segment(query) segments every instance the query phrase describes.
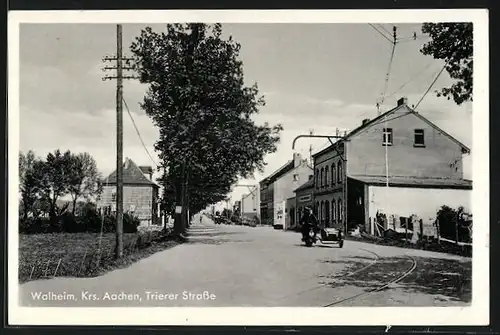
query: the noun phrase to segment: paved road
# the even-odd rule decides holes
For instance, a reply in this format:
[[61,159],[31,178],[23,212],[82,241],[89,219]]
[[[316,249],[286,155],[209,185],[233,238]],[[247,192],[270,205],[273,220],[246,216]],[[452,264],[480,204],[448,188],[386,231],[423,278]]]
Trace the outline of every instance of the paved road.
[[[205,217],[202,223],[194,224],[191,229],[189,242],[153,255],[134,264],[127,268],[113,271],[97,278],[59,278],[29,282],[20,286],[20,304],[35,306],[94,306],[98,307],[111,306],[210,306],[214,307],[231,306],[287,307],[292,306],[324,306],[364,292],[367,287],[343,282],[346,274],[351,275],[355,271],[370,273],[377,265],[369,265],[377,260],[380,265],[386,257],[397,257],[399,275],[412,266],[406,255],[430,258],[445,258],[463,260],[457,257],[422,251],[380,246],[351,241],[347,241],[342,249],[335,245],[317,245],[311,248],[303,247],[298,233],[278,231],[268,227],[223,226],[215,225]],[[343,303],[339,306],[368,305],[389,306],[412,305],[417,306],[460,305],[465,303],[452,301],[442,296],[408,291],[403,287],[392,286],[390,290],[366,295]],[[40,294],[53,293],[67,295],[65,300],[43,300]],[[349,268],[355,263],[359,264],[356,271]]]

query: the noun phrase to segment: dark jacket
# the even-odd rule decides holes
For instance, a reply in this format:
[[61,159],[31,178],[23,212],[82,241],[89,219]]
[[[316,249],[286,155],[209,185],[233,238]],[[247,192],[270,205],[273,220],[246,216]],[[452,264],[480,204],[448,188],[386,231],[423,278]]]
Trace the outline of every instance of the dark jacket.
[[310,214],[307,212],[305,212],[299,222],[299,224],[303,225],[306,224],[313,226],[317,226],[318,225],[318,221],[316,218],[314,214]]

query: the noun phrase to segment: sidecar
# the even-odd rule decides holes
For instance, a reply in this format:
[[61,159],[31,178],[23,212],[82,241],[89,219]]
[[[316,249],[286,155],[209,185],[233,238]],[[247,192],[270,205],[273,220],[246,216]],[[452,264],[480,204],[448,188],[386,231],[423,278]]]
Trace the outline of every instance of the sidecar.
[[319,239],[322,244],[338,244],[340,249],[341,247],[342,249],[344,242],[344,234],[343,234],[341,229],[335,228],[325,228],[321,229]]

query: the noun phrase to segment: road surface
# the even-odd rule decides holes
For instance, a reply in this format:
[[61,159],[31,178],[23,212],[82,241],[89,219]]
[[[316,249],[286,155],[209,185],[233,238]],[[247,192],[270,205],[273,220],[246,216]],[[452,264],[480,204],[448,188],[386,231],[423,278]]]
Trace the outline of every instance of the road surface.
[[[26,306],[72,307],[141,306],[145,307],[160,306],[260,307],[381,306],[464,306],[468,302],[453,296],[457,292],[448,293],[439,289],[429,290],[418,272],[424,261],[452,261],[455,267],[470,264],[470,260],[455,256],[416,250],[373,245],[347,240],[342,249],[335,245],[316,245],[310,248],[304,247],[299,234],[277,230],[267,227],[256,227],[215,225],[205,216],[202,221],[195,217],[188,242],[155,254],[124,269],[115,270],[97,278],[60,278],[32,281],[19,286],[20,304]],[[458,291],[464,291],[461,283]],[[380,291],[373,291],[377,288],[385,288]]]

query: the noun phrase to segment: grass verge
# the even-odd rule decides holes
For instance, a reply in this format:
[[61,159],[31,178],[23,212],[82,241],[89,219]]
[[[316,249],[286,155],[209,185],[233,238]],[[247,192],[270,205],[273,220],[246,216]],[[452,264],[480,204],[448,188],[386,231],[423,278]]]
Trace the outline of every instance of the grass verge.
[[28,281],[58,277],[95,277],[115,269],[126,267],[139,260],[155,253],[172,247],[183,242],[173,238],[169,231],[165,232],[143,232],[124,234],[124,256],[117,261],[114,256],[115,240],[115,234],[111,233],[103,234],[101,239],[100,234],[92,233],[66,233],[19,235],[19,282],[23,283]]

